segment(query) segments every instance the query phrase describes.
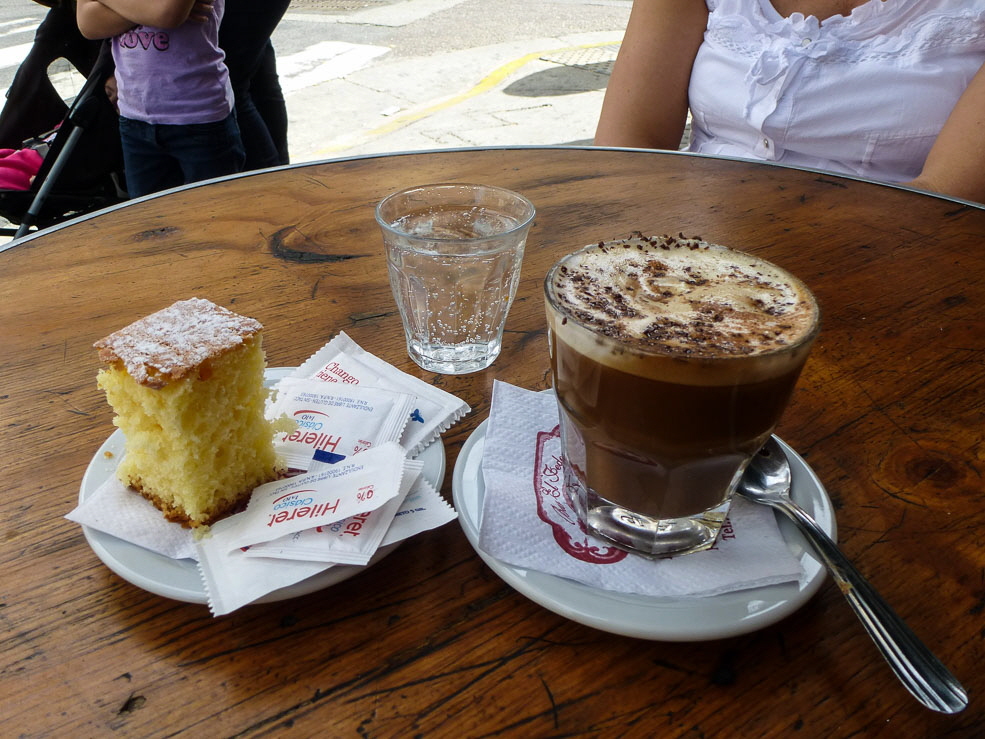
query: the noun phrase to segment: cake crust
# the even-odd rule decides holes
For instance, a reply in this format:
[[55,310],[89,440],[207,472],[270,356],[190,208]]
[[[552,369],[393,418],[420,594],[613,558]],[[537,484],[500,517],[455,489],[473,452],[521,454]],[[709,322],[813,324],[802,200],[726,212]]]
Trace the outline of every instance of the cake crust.
[[[217,502],[213,507],[206,510],[199,519],[192,518],[176,501],[170,502],[159,496],[144,489],[140,482],[131,480],[129,486],[158,509],[163,515],[164,519],[172,523],[180,524],[184,528],[194,528],[210,526],[228,515],[238,512],[246,506],[253,488],[249,487],[229,500]],[[281,477],[280,471],[276,469],[271,478],[276,479]]]
[[121,363],[132,378],[138,383],[151,388],[159,389],[201,367],[206,361],[241,345],[245,340],[261,331],[262,325],[256,320],[235,313],[204,299],[193,298],[177,302],[166,308],[136,321],[96,342],[100,360],[110,365]]

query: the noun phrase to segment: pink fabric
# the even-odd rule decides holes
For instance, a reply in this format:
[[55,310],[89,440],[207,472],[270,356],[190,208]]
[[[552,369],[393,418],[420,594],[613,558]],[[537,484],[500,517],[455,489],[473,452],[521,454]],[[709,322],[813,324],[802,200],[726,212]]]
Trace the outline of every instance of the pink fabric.
[[32,149],[15,150],[11,149],[0,149],[0,189],[11,190],[30,190],[32,178],[39,172],[43,159],[39,153]]

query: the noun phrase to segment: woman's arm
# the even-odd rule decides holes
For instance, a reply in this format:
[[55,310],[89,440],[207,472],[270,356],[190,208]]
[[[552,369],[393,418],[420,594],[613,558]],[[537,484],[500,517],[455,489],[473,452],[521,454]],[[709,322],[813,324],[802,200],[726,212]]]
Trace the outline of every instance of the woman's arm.
[[948,117],[929,154],[920,175],[907,185],[965,199],[985,203],[985,64],[973,78]]
[[704,0],[635,0],[622,44],[607,87],[594,142],[600,146],[678,149],[686,122],[691,69],[706,28],[708,11]]

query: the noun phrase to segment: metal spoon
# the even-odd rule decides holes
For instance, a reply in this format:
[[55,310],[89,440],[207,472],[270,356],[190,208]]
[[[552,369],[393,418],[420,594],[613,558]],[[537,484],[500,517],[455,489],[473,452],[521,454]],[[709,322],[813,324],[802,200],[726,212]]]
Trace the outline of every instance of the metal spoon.
[[956,713],[968,706],[967,692],[948,670],[912,632],[850,562],[812,517],[790,499],[791,471],[787,457],[775,439],[771,437],[749,464],[737,488],[738,493],[749,500],[775,508],[790,518],[812,545],[894,672],[910,692],[926,707],[942,713]]

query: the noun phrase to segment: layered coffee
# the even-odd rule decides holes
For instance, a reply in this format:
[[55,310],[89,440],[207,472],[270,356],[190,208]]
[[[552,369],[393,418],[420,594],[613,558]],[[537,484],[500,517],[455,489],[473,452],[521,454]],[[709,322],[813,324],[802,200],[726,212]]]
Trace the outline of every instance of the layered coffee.
[[809,290],[787,271],[751,255],[696,239],[635,236],[628,239],[599,243],[563,258],[551,271],[545,283],[554,386],[558,399],[569,491],[589,526],[631,549],[667,520],[701,515],[716,534],[728,500],[746,463],[771,433],[785,408],[820,322],[817,305]]

